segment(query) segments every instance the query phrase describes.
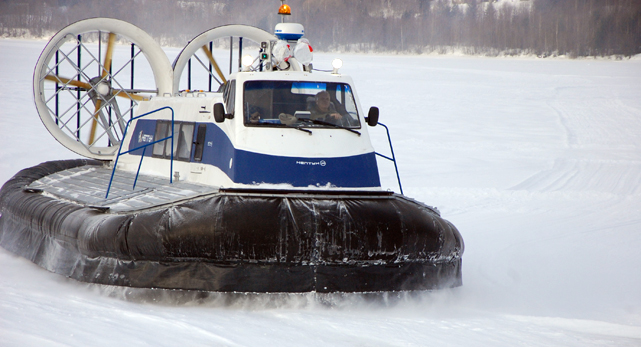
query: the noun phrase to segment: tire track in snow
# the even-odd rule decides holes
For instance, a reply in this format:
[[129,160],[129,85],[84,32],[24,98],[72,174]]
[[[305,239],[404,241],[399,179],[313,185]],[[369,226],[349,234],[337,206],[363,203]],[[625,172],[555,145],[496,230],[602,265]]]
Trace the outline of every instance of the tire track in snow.
[[639,184],[641,183],[641,160],[619,160],[597,159],[567,158],[556,158],[551,169],[540,171],[516,185],[509,190],[523,190],[545,192],[563,191],[592,192],[601,192],[606,195],[614,194],[624,196],[633,195],[639,195],[641,191]]

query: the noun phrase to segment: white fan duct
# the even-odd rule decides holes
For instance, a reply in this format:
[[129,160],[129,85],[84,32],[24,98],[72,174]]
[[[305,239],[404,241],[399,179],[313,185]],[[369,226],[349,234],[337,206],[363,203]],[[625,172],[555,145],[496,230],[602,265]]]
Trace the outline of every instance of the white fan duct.
[[[63,145],[74,152],[86,157],[103,160],[111,160],[117,150],[122,139],[126,121],[131,118],[138,101],[147,100],[153,96],[172,92],[173,71],[165,53],[152,37],[138,27],[120,20],[107,18],[93,18],[74,23],[59,31],[49,42],[41,54],[35,68],[33,79],[34,97],[39,116],[50,133]],[[154,80],[148,81],[144,89],[134,87],[134,61],[136,69],[150,69]],[[132,57],[124,58],[124,63],[111,65],[118,59],[123,60],[115,51],[129,49],[125,44],[131,44]],[[135,83],[144,83],[144,78],[140,78]],[[147,76],[151,75],[146,71],[142,71]]]
[[[181,77],[190,59],[200,50],[206,49],[210,42],[215,41],[219,39],[233,37],[242,37],[244,41],[248,39],[259,44],[263,42],[269,43],[276,40],[275,36],[261,29],[255,27],[244,25],[225,25],[208,30],[197,36],[189,42],[177,57],[173,64],[173,92],[178,93],[181,89],[180,87]],[[211,51],[207,53],[209,61],[214,65],[217,65]],[[224,81],[225,77],[223,76],[222,72],[218,72],[220,78]]]

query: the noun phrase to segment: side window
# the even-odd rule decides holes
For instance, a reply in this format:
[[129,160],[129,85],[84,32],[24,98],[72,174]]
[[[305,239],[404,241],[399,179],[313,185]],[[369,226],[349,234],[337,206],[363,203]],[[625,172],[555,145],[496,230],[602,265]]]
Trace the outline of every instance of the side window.
[[173,147],[172,149],[171,128],[171,121],[158,120],[156,126],[156,130],[154,138],[154,141],[165,140],[154,144],[153,151],[153,156],[170,159],[172,152],[174,159],[178,160],[189,161],[191,158],[192,146],[193,145],[194,123],[174,122],[174,130]]
[[193,123],[182,123],[180,129],[180,134],[178,139],[177,152],[177,159],[182,160],[189,161],[191,157],[192,145],[193,143],[194,125]]
[[346,84],[337,84],[334,96],[337,102],[340,109],[351,116],[350,121],[350,125],[358,125],[358,115],[353,95],[350,86]]
[[226,112],[230,114],[234,114],[235,108],[235,80],[231,80],[226,82],[222,87],[223,98],[225,104]]
[[[174,122],[174,129],[173,136],[174,134],[173,143],[173,152],[171,147],[172,145],[172,141],[173,140],[169,139],[165,142],[164,157],[170,158],[172,151],[173,153],[174,159],[176,159],[176,150],[178,143],[179,132],[180,124],[179,122]],[[166,136],[170,136],[172,135],[171,128],[171,122],[168,122],[168,127],[167,125],[168,132]]]
[[342,105],[345,103],[343,101],[344,97],[343,88],[339,85],[335,87],[337,88],[336,89],[335,98],[338,103]]
[[207,125],[205,124],[200,124],[198,127],[196,139],[195,144],[194,161],[199,162],[203,161],[202,160],[204,150],[204,146],[206,138],[206,131]]
[[[158,141],[168,136],[168,128],[170,123],[166,121],[157,121],[156,126],[155,132],[154,141]],[[158,142],[153,145],[153,156],[157,156],[164,157],[164,152],[165,142]]]

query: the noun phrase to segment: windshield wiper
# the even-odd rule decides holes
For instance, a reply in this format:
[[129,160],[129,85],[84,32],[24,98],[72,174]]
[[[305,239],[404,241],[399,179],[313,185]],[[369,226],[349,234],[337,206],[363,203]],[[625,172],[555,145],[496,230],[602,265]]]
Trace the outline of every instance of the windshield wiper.
[[320,120],[308,119],[301,119],[301,121],[306,121],[310,122],[314,124],[330,126],[332,127],[346,130],[356,134],[361,137],[361,133],[355,130],[343,126],[328,122]]
[[312,136],[312,131],[304,128],[302,126],[298,126],[294,128],[301,131],[308,132],[310,136],[311,134]]
[[309,135],[312,135],[312,131],[307,129],[303,128],[303,125],[286,124],[280,123],[282,124],[269,124],[270,126],[275,127],[279,127],[292,128],[305,132],[309,133]]
[[303,127],[302,125],[294,126],[287,125],[287,127],[291,127],[298,130],[309,133],[309,135],[312,135],[312,131],[304,128]]

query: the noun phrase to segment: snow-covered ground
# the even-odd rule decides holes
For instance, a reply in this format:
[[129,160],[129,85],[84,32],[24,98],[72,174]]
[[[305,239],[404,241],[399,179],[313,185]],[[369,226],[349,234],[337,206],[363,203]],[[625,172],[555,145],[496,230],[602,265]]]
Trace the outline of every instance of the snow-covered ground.
[[[363,107],[380,106],[382,122],[390,127],[405,194],[436,207],[459,228],[466,242],[463,266],[464,287],[436,292],[371,296],[353,295],[211,295],[147,290],[133,290],[84,284],[50,273],[0,248],[0,346],[449,346],[641,346],[641,65],[641,61],[508,59],[496,58],[341,55],[345,65],[341,72],[353,75]],[[0,183],[7,180],[20,169],[45,161],[77,157],[54,140],[41,124],[32,101],[31,75],[44,41],[0,40]],[[383,184],[397,190],[392,164],[380,161]],[[370,129],[378,151],[386,153],[387,144],[382,127]],[[317,54],[315,67],[328,67],[333,55]]]

